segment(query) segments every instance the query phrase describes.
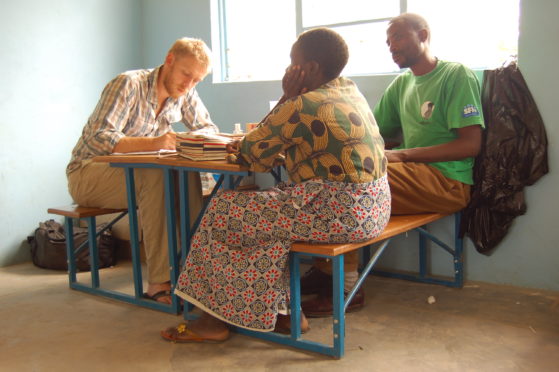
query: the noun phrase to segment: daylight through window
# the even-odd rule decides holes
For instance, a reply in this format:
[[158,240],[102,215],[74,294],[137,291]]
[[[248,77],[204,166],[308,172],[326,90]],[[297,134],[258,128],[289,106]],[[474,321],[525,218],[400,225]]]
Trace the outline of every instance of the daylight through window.
[[212,36],[214,52],[218,55],[213,81],[224,82],[270,80],[280,80],[290,62],[289,57],[290,48],[299,33],[307,29],[320,26],[330,27],[340,33],[349,45],[350,59],[343,72],[345,76],[393,73],[400,71],[392,60],[386,45],[386,29],[389,19],[405,11],[415,12],[425,17],[432,29],[431,46],[434,55],[444,60],[461,62],[472,68],[484,69],[498,67],[512,55],[516,55],[519,30],[519,0],[404,0],[385,0],[381,1],[359,0],[344,0],[341,8],[339,0],[212,0]]

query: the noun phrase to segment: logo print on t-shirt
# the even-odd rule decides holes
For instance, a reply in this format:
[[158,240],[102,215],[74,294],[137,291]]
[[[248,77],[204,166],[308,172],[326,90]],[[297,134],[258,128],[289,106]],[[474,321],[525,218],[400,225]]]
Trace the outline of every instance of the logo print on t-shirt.
[[462,115],[464,118],[474,116],[478,116],[480,115],[479,112],[475,106],[471,104],[467,104],[469,105],[464,106]]
[[427,101],[423,103],[421,107],[421,116],[425,119],[429,119],[432,115],[435,105],[434,103],[430,101]]

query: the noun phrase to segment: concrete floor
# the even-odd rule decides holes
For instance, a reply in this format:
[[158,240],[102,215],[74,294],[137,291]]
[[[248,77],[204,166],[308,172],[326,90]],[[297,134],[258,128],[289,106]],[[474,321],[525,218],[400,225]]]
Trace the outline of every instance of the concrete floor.
[[[369,278],[366,284],[367,304],[362,311],[346,315],[346,354],[341,360],[301,351],[235,334],[227,342],[220,344],[173,344],[160,339],[159,330],[181,322],[181,317],[104,299],[68,289],[66,273],[40,269],[29,263],[0,268],[0,371],[305,371],[309,370],[336,371],[559,371],[559,293],[470,282],[461,290],[377,277]],[[110,283],[114,288],[129,282],[130,265],[120,264],[114,268],[102,270],[102,283]],[[326,341],[331,322],[327,319],[311,319],[309,338]],[[427,304],[428,296],[435,296],[436,303]]]

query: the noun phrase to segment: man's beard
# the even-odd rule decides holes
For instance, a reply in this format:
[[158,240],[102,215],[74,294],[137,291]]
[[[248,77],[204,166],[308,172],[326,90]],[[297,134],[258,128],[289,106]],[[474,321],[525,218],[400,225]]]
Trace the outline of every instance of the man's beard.
[[170,96],[171,97],[175,99],[176,99],[185,94],[186,94],[186,91],[182,91],[176,87],[176,86],[172,81],[170,76],[167,76],[164,81],[163,83],[165,88]]

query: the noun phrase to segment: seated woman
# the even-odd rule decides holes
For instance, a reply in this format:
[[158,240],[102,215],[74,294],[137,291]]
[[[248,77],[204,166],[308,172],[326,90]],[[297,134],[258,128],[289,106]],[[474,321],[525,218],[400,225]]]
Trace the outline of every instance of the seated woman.
[[[348,59],[347,44],[338,34],[328,28],[317,28],[302,33],[291,48],[291,62],[282,81],[283,95],[278,104],[259,125],[234,147],[239,161],[246,163],[256,172],[268,171],[283,157],[290,182],[265,191],[223,191],[213,198],[192,240],[190,252],[174,293],[205,311],[199,319],[160,332],[165,339],[180,342],[223,341],[230,335],[227,324],[264,332],[282,328],[276,325],[278,314],[287,314],[289,299],[288,255],[292,241],[327,242],[350,242],[367,240],[380,234],[389,220],[391,198],[386,176],[386,162],[383,142],[368,104],[353,82],[339,76]],[[303,318],[302,329],[307,331],[308,325]]]

